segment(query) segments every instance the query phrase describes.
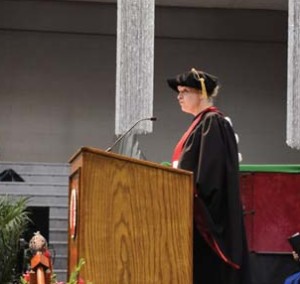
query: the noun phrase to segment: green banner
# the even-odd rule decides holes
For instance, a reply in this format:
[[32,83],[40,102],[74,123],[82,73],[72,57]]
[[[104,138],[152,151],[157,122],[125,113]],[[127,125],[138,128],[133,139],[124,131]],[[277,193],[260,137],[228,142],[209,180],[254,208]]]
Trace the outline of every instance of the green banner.
[[262,164],[260,165],[240,165],[240,172],[261,172],[288,173],[300,173],[300,165],[293,165],[281,164],[283,165],[277,164]]

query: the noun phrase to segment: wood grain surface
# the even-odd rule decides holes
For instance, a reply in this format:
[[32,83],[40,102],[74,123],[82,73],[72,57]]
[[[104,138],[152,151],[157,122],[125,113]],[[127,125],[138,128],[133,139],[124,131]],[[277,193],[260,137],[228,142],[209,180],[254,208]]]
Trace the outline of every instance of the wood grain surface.
[[[124,158],[118,155],[92,151],[86,148],[79,152],[77,158],[72,159],[74,173],[80,167],[80,178],[78,210],[78,233],[75,240],[69,239],[69,250],[76,245],[77,257],[82,257],[87,261],[81,272],[81,276],[86,280],[91,280],[93,284],[132,283],[140,284],[155,283],[171,284],[180,283],[192,283],[192,213],[193,203],[192,177],[191,173],[171,169],[155,164],[128,158]],[[69,264],[74,264],[74,260],[69,260]]]

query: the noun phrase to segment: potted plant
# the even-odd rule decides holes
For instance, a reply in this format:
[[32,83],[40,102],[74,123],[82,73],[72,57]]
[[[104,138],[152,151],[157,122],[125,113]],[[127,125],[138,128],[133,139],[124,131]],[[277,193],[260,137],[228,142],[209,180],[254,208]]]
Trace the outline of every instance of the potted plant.
[[3,284],[12,283],[15,276],[14,274],[14,270],[16,267],[18,259],[19,243],[20,238],[22,234],[25,230],[29,220],[28,212],[26,210],[28,198],[21,197],[16,199],[9,196],[0,196],[0,269],[0,283]]

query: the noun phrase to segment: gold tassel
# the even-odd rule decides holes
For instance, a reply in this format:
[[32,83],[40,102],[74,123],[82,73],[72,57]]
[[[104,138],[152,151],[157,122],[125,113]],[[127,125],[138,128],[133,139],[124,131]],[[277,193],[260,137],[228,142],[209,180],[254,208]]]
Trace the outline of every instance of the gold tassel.
[[194,68],[192,68],[191,71],[195,74],[201,85],[201,87],[202,93],[205,99],[209,98],[208,97],[206,88],[205,83],[205,81],[203,77],[200,77],[196,69]]
[[205,85],[204,78],[201,77],[200,80],[202,89],[202,93],[206,100],[208,97],[206,87]]

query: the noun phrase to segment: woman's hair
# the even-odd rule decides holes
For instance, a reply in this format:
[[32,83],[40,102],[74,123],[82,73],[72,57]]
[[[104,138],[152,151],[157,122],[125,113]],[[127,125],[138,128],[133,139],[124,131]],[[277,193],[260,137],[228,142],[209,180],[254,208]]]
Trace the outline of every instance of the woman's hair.
[[210,94],[208,94],[207,99],[209,102],[213,103],[215,98],[216,98],[219,92],[220,87],[218,84]]
[[210,97],[215,98],[218,94],[220,87],[218,84],[214,89],[210,95],[209,93],[209,99]]

